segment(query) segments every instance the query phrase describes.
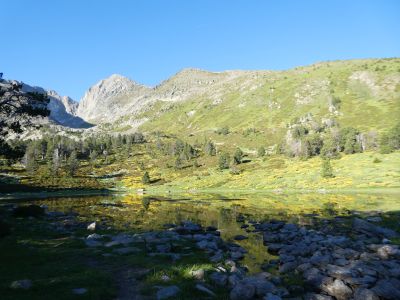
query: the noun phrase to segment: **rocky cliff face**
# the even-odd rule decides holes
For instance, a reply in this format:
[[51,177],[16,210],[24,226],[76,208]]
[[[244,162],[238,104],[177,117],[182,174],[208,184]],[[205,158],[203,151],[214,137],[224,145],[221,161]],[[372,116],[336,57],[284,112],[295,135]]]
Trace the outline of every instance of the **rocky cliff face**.
[[81,100],[77,111],[77,115],[86,120],[98,123],[110,122],[122,116],[132,110],[133,107],[139,102],[144,99],[151,89],[142,85],[138,84],[131,80],[120,75],[114,74],[108,78],[100,81],[89,89]]
[[23,84],[22,90],[26,92],[36,92],[40,93],[47,94],[50,100],[48,107],[50,114],[49,119],[60,125],[72,128],[88,128],[92,126],[92,125],[76,115],[76,112],[79,104],[69,97],[67,96],[61,96],[52,90],[48,91],[40,87],[32,86],[25,84]]

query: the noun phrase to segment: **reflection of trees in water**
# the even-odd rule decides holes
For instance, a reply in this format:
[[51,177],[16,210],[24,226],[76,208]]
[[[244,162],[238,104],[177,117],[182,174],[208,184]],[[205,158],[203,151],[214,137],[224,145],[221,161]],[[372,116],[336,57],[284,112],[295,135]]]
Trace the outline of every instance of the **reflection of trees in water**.
[[147,197],[143,197],[142,200],[142,205],[145,211],[147,211],[149,209],[151,201],[151,199]]

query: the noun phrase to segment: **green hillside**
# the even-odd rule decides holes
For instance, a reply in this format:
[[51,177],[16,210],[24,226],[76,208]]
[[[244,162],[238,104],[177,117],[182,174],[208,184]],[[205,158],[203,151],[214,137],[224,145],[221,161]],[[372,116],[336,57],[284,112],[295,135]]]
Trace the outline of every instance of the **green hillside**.
[[[175,134],[181,137],[190,137],[194,139],[205,136],[213,138],[219,142],[232,141],[243,147],[262,145],[270,146],[280,141],[286,133],[290,125],[300,124],[323,125],[334,123],[341,127],[352,126],[363,132],[375,131],[379,133],[394,126],[400,115],[400,58],[374,59],[325,62],[289,70],[272,72],[268,71],[247,72],[225,85],[217,102],[213,96],[213,91],[208,91],[181,102],[158,102],[138,117],[149,119],[139,129],[145,132],[153,132],[158,131]],[[216,129],[226,127],[232,132],[228,135],[214,135]]]

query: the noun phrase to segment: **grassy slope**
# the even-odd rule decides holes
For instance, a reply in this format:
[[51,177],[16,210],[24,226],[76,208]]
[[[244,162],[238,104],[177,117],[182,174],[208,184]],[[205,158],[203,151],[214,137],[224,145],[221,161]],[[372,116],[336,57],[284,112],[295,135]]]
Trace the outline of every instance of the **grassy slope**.
[[[342,127],[352,126],[364,131],[374,130],[382,131],[392,126],[397,120],[400,113],[400,59],[383,59],[379,60],[359,60],[327,62],[280,72],[270,72],[254,77],[242,91],[233,88],[249,79],[242,76],[229,84],[221,97],[222,103],[213,106],[210,94],[198,95],[186,101],[172,104],[160,102],[142,115],[151,119],[139,128],[144,131],[154,131],[158,130],[186,137],[190,134],[194,134],[194,138],[212,135],[215,129],[225,126],[229,127],[232,131],[240,132],[247,128],[257,128],[260,133],[254,137],[250,144],[259,145],[272,145],[281,139],[286,131],[286,127],[293,119],[302,117],[311,112],[315,121],[319,122],[324,118],[336,119]],[[338,115],[330,113],[328,109],[331,97],[338,97],[342,101]],[[242,145],[240,138],[234,135],[226,137],[218,137],[223,141]],[[365,72],[366,81],[348,79],[356,72]],[[195,110],[194,116],[188,116],[187,112]],[[300,104],[296,99],[296,93],[300,95]]]

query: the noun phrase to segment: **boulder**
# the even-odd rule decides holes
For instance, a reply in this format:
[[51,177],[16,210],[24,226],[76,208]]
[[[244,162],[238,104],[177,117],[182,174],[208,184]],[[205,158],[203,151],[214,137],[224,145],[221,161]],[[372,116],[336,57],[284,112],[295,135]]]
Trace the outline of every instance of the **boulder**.
[[201,291],[211,296],[211,297],[215,297],[217,295],[214,292],[204,286],[200,284],[196,284],[196,286],[195,286],[197,290]]
[[96,230],[96,226],[97,228],[96,223],[97,222],[93,222],[91,223],[87,226],[87,230],[92,231]]
[[379,280],[375,286],[371,289],[374,293],[381,297],[388,299],[400,299],[400,280],[392,278],[393,279],[383,279]]
[[400,235],[396,231],[373,224],[359,218],[355,218],[353,222],[353,229],[360,232],[367,234],[371,236],[375,236],[387,238],[398,238]]
[[255,294],[255,288],[253,285],[244,283],[239,283],[231,290],[230,295],[230,299],[233,300],[248,300],[253,299],[253,298]]
[[197,280],[204,280],[205,273],[204,269],[200,269],[196,270],[192,270],[190,273],[193,278]]
[[157,300],[168,299],[173,298],[174,300],[179,293],[180,293],[180,289],[176,286],[174,285],[172,286],[164,287],[160,289],[157,293],[156,298],[157,296]]
[[338,300],[345,300],[350,299],[352,295],[352,291],[351,288],[346,285],[343,281],[339,279],[335,279],[335,280],[331,282],[325,283],[321,286],[321,289],[328,294],[334,297]]
[[360,288],[356,290],[354,294],[354,300],[379,300],[379,298],[372,290],[363,288]]
[[72,293],[76,295],[81,295],[86,294],[88,290],[85,288],[74,288],[73,290],[72,288]]
[[210,280],[216,285],[221,287],[226,286],[228,278],[229,277],[225,274],[218,272],[213,272],[210,276]]
[[31,288],[32,286],[32,281],[27,279],[25,279],[21,280],[13,281],[10,286],[11,289],[24,289],[26,290]]

